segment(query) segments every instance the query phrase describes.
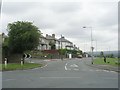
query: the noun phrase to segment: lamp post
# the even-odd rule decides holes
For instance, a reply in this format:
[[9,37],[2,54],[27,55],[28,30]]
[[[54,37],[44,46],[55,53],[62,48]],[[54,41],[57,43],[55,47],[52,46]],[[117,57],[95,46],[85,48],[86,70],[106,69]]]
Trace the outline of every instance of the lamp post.
[[85,27],[85,26],[82,28],[90,28],[91,30],[91,60],[92,60],[91,64],[93,64],[93,51],[94,47],[93,46],[93,42],[92,31],[92,27]]
[[61,37],[61,60],[63,60],[62,51],[62,34]]

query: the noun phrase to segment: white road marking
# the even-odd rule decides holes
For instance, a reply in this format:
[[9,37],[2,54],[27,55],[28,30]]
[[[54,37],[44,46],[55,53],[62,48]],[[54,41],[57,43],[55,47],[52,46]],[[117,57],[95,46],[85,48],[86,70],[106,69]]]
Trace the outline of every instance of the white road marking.
[[75,68],[74,70],[79,71],[77,70],[80,70]]
[[40,77],[40,79],[46,79],[47,78],[54,79],[59,78],[57,79],[61,78],[59,79],[64,78],[82,78],[80,77]]
[[91,69],[91,70],[88,71],[95,71]]
[[[91,71],[95,72],[93,71],[100,72],[109,72],[116,73],[118,72],[106,70],[102,70],[98,69],[99,70],[95,70],[89,69],[91,70],[88,70],[89,71],[93,72]],[[83,71],[87,71],[87,70],[83,70]]]
[[48,65],[47,63],[45,66],[32,69],[30,70],[34,70],[47,67]]
[[78,65],[74,64],[72,65],[69,66],[71,67],[78,67]]
[[34,63],[36,62],[31,62],[30,60],[30,63]]
[[111,71],[106,70],[102,70],[102,71],[109,72]]
[[66,66],[65,64],[65,70],[68,70]]
[[97,71],[102,71],[100,70],[94,70]]
[[2,80],[5,81],[12,81],[16,79],[5,79],[7,80]]
[[[75,67],[79,67],[77,66],[79,65],[74,64],[70,65],[70,67],[74,67],[73,71],[74,70],[78,71],[80,69],[76,69]],[[66,63],[65,66],[65,70],[72,70],[69,68],[67,68],[68,63]]]
[[40,68],[43,68],[48,66],[48,64],[47,64],[44,66]]
[[67,68],[68,63],[66,63],[65,66],[65,70],[72,70]]
[[50,61],[48,60],[43,60],[46,61]]
[[118,72],[112,71],[109,72],[117,73]]

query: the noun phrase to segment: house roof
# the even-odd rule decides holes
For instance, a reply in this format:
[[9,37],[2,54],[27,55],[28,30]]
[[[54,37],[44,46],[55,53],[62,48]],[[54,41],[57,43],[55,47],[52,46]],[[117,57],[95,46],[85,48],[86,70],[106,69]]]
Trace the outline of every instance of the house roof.
[[52,35],[47,35],[49,36],[46,36],[46,39],[50,40],[54,40],[59,41],[58,39],[51,36]]
[[62,42],[67,42],[72,44],[73,43],[63,37],[59,39],[58,40]]
[[45,38],[45,39],[47,38],[42,35],[40,35],[40,38]]
[[45,39],[53,39],[54,41],[55,38],[49,35],[45,37],[47,38]]
[[74,47],[71,45],[66,45],[66,47]]

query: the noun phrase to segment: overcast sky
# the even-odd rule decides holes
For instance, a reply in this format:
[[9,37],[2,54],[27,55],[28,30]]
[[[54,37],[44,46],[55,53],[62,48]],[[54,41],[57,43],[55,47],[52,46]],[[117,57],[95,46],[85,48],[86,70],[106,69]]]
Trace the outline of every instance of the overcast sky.
[[[56,34],[56,38],[60,38],[61,35],[65,36],[64,37],[72,42],[82,50],[85,51],[90,51],[90,43],[91,37],[90,39],[91,32],[91,28],[87,28],[85,29],[81,27],[85,26],[88,27],[92,27],[93,35],[93,44],[95,48],[95,51],[100,51],[118,50],[118,2],[114,1],[110,2],[106,1],[107,2],[83,2],[80,0],[80,2],[76,1],[78,2],[69,1],[63,2],[65,1],[54,2],[56,1],[48,2],[35,2],[34,0],[30,2],[8,2],[6,1],[6,2],[2,2],[2,32],[8,33],[7,32],[6,30],[8,22],[9,23],[14,22],[19,20],[20,21],[32,21],[40,30],[43,34],[43,35],[48,34]],[[97,49],[96,47],[97,45]]]

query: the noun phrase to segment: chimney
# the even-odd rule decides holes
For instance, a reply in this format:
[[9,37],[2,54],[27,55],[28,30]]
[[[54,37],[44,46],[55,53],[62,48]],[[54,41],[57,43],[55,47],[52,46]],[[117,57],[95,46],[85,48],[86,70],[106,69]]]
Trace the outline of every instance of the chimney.
[[48,34],[46,34],[46,37],[48,37]]
[[55,34],[52,34],[52,37],[55,38]]

